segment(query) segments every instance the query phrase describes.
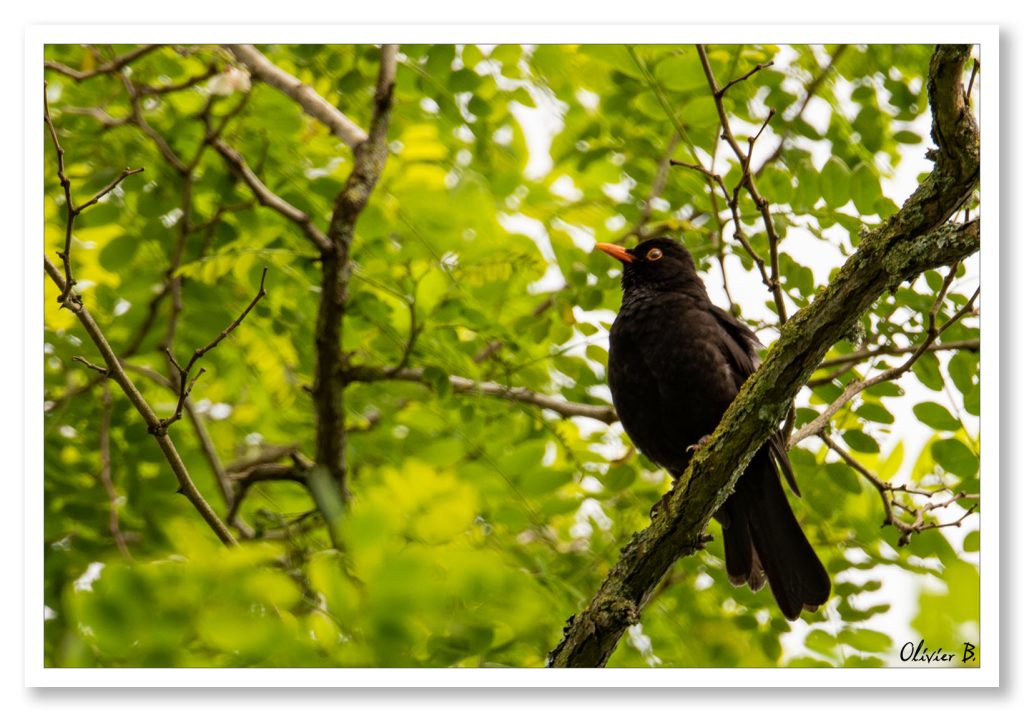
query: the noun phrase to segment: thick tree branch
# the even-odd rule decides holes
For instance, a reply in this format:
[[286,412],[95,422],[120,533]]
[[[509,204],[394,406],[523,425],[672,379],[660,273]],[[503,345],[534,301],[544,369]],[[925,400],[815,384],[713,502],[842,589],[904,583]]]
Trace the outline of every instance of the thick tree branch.
[[812,374],[828,350],[884,292],[938,264],[951,264],[977,251],[981,242],[979,229],[944,229],[945,221],[977,186],[979,163],[977,124],[964,107],[961,74],[971,50],[968,46],[938,46],[931,61],[929,89],[935,139],[941,150],[934,170],[894,216],[866,234],[858,248],[814,301],[784,324],[758,371],[746,382],[707,443],[695,456],[673,490],[653,509],[651,526],[634,536],[588,606],[567,623],[563,638],[549,656],[552,667],[605,665],[625,629],[639,619],[639,614],[660,580],[679,557],[697,550],[709,519],[730,494],[748,462],[784,418],[793,397]]
[[308,85],[278,67],[251,44],[230,44],[225,45],[238,61],[245,65],[252,76],[277,89],[297,102],[305,113],[319,120],[329,128],[333,134],[349,146],[355,148],[367,140],[367,133]]
[[[336,198],[327,236],[330,246],[321,256],[322,288],[316,323],[316,366],[313,396],[316,418],[316,468],[310,479],[314,495],[326,493],[324,473],[328,474],[341,498],[347,497],[346,480],[346,436],[344,422],[344,377],[345,358],[341,348],[343,320],[347,302],[351,268],[349,254],[355,235],[355,226],[384,168],[388,153],[387,132],[391,113],[396,67],[397,45],[382,45],[380,52],[380,66],[375,94],[373,115],[367,137],[354,148],[354,167]],[[318,506],[325,505],[324,515],[332,531],[336,530],[338,506],[318,501]]]

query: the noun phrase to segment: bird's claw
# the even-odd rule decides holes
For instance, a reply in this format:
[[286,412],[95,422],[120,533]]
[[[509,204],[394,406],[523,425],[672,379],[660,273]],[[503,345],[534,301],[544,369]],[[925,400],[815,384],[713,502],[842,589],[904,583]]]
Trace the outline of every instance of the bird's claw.
[[705,435],[696,443],[689,446],[686,449],[687,452],[696,452],[705,446],[710,439],[711,435]]

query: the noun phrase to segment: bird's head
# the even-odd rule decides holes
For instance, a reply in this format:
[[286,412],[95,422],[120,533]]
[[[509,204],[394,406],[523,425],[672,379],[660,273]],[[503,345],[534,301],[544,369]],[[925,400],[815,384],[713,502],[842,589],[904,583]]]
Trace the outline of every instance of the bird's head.
[[617,245],[606,243],[597,243],[596,248],[608,254],[621,262],[623,266],[622,283],[623,290],[628,292],[633,289],[647,289],[661,291],[684,291],[696,287],[703,291],[703,284],[697,273],[694,261],[688,250],[680,243],[668,238],[659,237],[645,241],[630,249]]

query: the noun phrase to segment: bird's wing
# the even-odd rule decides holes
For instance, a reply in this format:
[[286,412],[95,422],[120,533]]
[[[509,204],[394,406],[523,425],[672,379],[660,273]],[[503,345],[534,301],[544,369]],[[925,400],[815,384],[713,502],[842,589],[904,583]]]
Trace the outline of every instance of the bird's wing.
[[721,341],[723,348],[724,354],[730,362],[737,376],[740,385],[752,374],[761,363],[756,348],[761,345],[753,331],[745,324],[729,312],[711,304],[711,312],[724,332],[724,337]]
[[[721,340],[725,356],[731,363],[737,382],[737,390],[760,364],[760,358],[756,350],[761,344],[752,330],[745,324],[729,312],[711,304],[711,312],[724,332],[724,336]],[[791,464],[788,458],[786,444],[781,432],[775,432],[768,441],[771,454],[781,470],[794,493],[799,497],[800,493]]]

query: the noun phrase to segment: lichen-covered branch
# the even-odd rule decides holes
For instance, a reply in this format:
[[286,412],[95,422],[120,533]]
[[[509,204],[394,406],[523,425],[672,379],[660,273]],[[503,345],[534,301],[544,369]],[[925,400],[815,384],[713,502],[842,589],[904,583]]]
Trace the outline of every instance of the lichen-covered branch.
[[757,372],[746,382],[706,445],[695,456],[675,487],[653,510],[651,525],[634,536],[588,606],[570,620],[549,659],[553,667],[605,665],[625,629],[636,621],[654,589],[676,559],[698,549],[710,518],[730,494],[748,462],[784,418],[797,391],[808,380],[828,350],[884,292],[933,267],[962,260],[980,248],[980,226],[944,229],[944,223],[976,188],[979,171],[979,137],[976,123],[965,107],[961,76],[970,52],[969,46],[937,46],[930,65],[929,95],[933,120],[933,135],[939,148],[935,167],[897,214],[866,234],[858,248],[814,302],[797,313],[784,325]]

